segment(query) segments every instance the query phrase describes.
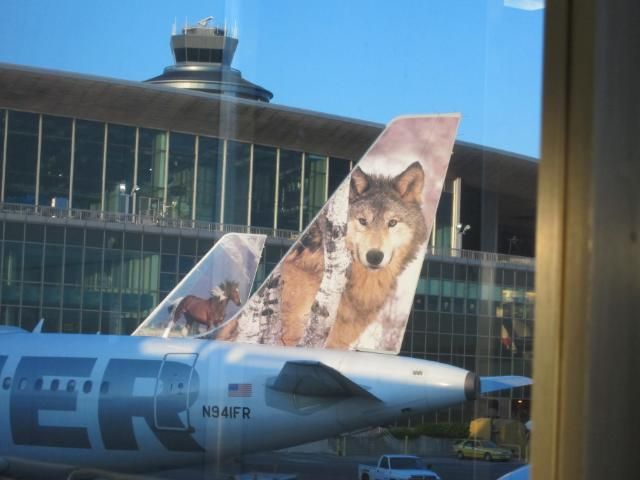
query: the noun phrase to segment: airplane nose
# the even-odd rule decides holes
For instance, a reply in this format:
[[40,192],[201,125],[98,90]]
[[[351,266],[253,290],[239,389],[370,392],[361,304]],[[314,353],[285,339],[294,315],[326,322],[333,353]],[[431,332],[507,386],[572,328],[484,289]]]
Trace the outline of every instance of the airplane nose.
[[464,392],[466,400],[475,400],[477,396],[480,391],[480,378],[476,374],[472,372],[468,372],[465,378],[464,387]]
[[384,253],[382,251],[378,250],[369,250],[366,254],[366,259],[367,261],[370,265],[375,266],[379,265],[382,261],[384,257]]

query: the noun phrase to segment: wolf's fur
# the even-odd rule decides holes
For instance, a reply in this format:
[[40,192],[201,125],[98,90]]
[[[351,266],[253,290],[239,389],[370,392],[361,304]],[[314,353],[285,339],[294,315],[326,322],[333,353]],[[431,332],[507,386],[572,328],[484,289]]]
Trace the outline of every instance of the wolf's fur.
[[[424,173],[420,164],[416,161],[395,178],[366,174],[358,166],[352,173],[350,187],[346,243],[352,257],[352,261],[349,278],[338,307],[337,316],[326,342],[326,346],[332,348],[345,348],[354,342],[375,319],[380,309],[396,289],[397,277],[415,257],[420,246],[425,240],[427,230],[421,207]],[[296,345],[304,333],[304,315],[309,312],[321,282],[324,268],[321,222],[317,223],[302,240],[300,246],[285,259],[282,268],[283,288],[282,303],[283,344]]]

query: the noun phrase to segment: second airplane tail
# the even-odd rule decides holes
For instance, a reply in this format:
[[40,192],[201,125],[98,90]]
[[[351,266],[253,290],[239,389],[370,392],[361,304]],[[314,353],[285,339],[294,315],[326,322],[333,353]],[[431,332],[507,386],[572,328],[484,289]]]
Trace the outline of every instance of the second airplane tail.
[[194,336],[213,329],[235,314],[245,302],[250,293],[261,256],[266,236],[262,235],[229,233],[223,236],[178,285],[166,296],[133,333],[133,335],[158,336]]

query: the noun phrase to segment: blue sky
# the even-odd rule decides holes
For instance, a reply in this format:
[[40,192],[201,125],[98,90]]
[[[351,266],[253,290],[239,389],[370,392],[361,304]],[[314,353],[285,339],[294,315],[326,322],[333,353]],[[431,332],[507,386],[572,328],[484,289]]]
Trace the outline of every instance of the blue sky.
[[463,118],[458,139],[538,157],[539,153],[542,64],[543,11],[506,8],[502,0],[163,0],[1,0],[0,5],[0,61],[133,80],[143,80],[159,74],[172,60],[168,44],[174,18],[179,28],[211,14],[219,24],[237,25],[240,41],[233,66],[241,70],[245,78],[274,92],[273,103],[383,123],[398,115],[414,113],[462,112]]

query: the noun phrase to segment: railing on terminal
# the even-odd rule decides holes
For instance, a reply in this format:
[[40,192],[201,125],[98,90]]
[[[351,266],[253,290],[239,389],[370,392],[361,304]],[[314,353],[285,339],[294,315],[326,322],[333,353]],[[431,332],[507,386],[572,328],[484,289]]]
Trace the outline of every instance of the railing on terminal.
[[[130,214],[92,210],[58,208],[54,207],[9,203],[0,203],[0,213],[86,221],[95,221],[107,223],[124,223],[183,229],[197,229],[211,232],[228,233],[243,233],[264,234],[270,237],[287,240],[295,240],[299,235],[298,231],[221,223],[175,218],[160,214],[150,215]],[[488,252],[429,246],[426,252],[427,256],[436,257],[457,258],[479,262],[501,263],[534,268],[535,258]]]
[[507,263],[511,265],[520,265],[533,268],[535,265],[535,258],[507,254],[470,250],[465,250],[452,248],[428,246],[426,256],[436,257],[457,258],[479,262],[500,263]]
[[171,217],[160,213],[152,215],[130,214],[92,210],[58,208],[54,207],[9,203],[0,203],[0,212],[5,213],[22,215],[85,221],[95,221],[107,223],[123,223],[183,229],[194,229],[224,233],[246,233],[261,234],[280,239],[293,240],[298,237],[299,232],[290,230],[209,222]]

